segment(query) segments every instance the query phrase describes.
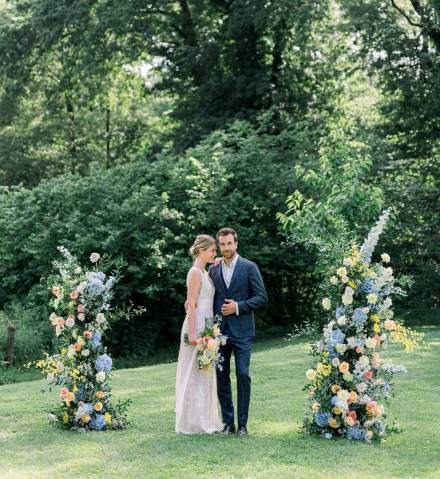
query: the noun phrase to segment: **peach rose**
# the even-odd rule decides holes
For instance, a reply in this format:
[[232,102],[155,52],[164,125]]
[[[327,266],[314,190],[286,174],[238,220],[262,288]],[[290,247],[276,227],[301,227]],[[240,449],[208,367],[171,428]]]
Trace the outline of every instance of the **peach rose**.
[[88,339],[91,339],[93,335],[93,332],[88,330],[84,332],[84,337]]
[[364,377],[366,380],[370,380],[373,376],[373,373],[370,369],[369,371],[365,372]]
[[79,296],[79,295],[78,291],[75,290],[70,293],[70,297],[72,300],[76,300]]
[[349,370],[349,363],[348,363],[344,361],[339,366],[339,371],[344,374],[345,372],[346,374]]
[[78,342],[74,344],[74,348],[76,352],[82,351],[81,350],[82,346],[81,343]]

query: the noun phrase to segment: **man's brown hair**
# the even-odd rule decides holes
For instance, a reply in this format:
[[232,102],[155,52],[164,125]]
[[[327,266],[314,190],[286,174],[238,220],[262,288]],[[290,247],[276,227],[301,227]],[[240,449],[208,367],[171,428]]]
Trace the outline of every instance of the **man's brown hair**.
[[234,229],[225,227],[225,228],[220,229],[217,234],[217,240],[219,240],[220,236],[222,236],[233,235],[235,243],[237,243],[238,239],[238,237],[237,233]]

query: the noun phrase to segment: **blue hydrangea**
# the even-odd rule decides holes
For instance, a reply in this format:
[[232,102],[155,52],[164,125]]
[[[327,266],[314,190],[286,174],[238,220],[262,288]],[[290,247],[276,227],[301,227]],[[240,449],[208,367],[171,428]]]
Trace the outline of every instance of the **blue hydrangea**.
[[339,343],[343,343],[345,339],[345,334],[339,329],[332,331],[332,344],[335,345]]
[[337,401],[339,400],[338,396],[334,395],[336,396],[334,396],[331,398],[331,402],[332,406],[335,406]]
[[96,350],[101,344],[101,341],[102,335],[100,331],[95,331],[93,334],[91,343],[92,347],[92,348]]
[[342,306],[338,306],[336,310],[336,318],[338,319],[339,317],[344,315],[346,311],[344,307]]
[[101,430],[104,428],[105,424],[105,419],[103,415],[101,414],[95,414],[97,415],[93,418],[91,420],[89,424],[91,429],[97,430]]
[[331,361],[336,358],[339,358],[339,353],[335,352],[337,351],[332,351],[331,353],[330,351],[329,357],[330,361]]
[[113,286],[115,281],[115,278],[111,276],[105,284],[105,289],[106,291],[110,290]]
[[101,272],[89,272],[87,275],[87,284],[86,288],[88,293],[92,295],[98,295],[102,294],[106,291],[106,287],[104,284],[105,278],[105,274]]
[[367,321],[368,317],[362,310],[364,308],[356,308],[353,313],[353,320],[356,325],[360,326],[364,324]]
[[95,366],[97,371],[102,371],[106,373],[110,372],[112,368],[112,361],[111,357],[106,354],[105,354],[98,356],[95,362]]
[[323,427],[327,426],[331,417],[331,414],[327,412],[318,412],[315,416],[315,420],[316,424],[320,427]]
[[334,436],[330,433],[328,432],[326,433],[322,436],[326,439],[332,439],[333,437]]
[[85,403],[83,406],[83,411],[88,414],[91,414],[93,411],[93,404],[89,403]]
[[78,401],[84,401],[85,397],[85,390],[84,386],[80,385],[75,393],[75,399]]
[[361,430],[357,427],[351,427],[347,428],[347,436],[349,439],[360,440],[365,440],[366,438],[364,431]]
[[360,288],[363,293],[368,294],[374,291],[374,282],[371,278],[367,278],[362,284]]

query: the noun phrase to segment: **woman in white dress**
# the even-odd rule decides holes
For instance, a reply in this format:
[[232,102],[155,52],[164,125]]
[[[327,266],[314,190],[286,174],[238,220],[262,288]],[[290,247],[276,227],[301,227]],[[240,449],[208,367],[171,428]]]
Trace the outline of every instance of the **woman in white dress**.
[[[191,434],[204,433],[210,434],[223,430],[223,425],[218,415],[216,373],[214,366],[207,371],[198,369],[195,344],[198,336],[205,327],[205,318],[213,318],[213,304],[215,289],[206,269],[206,264],[214,262],[216,251],[216,240],[209,235],[199,235],[190,249],[194,262],[187,275],[187,296],[186,309],[187,313],[181,331],[181,338],[176,377],[176,424],[175,429],[177,433]],[[191,345],[186,345],[184,339],[186,333]]]

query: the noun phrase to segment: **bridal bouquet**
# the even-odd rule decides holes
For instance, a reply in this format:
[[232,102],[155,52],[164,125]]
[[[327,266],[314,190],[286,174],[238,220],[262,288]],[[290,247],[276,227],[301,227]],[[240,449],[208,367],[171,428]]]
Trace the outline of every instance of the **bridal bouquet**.
[[372,254],[389,216],[388,209],[381,216],[360,249],[354,245],[350,254],[329,279],[329,295],[322,300],[323,309],[328,312],[329,320],[324,328],[322,339],[313,345],[311,353],[318,358],[316,366],[305,373],[309,382],[305,387],[309,394],[310,411],[304,422],[304,426],[307,431],[320,434],[327,439],[337,436],[344,436],[350,439],[369,441],[382,438],[386,432],[384,403],[390,398],[392,391],[392,378],[395,373],[406,371],[404,367],[385,363],[380,352],[390,341],[403,344],[407,351],[413,351],[422,339],[422,335],[411,330],[394,317],[391,295],[405,295],[404,291],[395,279],[388,254],[382,254],[379,262],[371,263]]
[[[53,309],[49,319],[54,327],[58,352],[36,362],[36,366],[46,374],[47,381],[51,387],[55,385],[60,386],[59,394],[60,406],[49,414],[49,420],[60,424],[68,428],[101,430],[106,429],[119,429],[127,426],[126,410],[130,401],[121,402],[115,405],[112,402],[109,379],[112,368],[112,360],[102,343],[103,334],[109,327],[110,302],[113,296],[112,288],[118,276],[117,270],[114,275],[109,276],[98,270],[97,265],[101,258],[97,252],[90,255],[91,268],[86,270],[81,266],[65,247],[58,247],[63,256],[62,260],[53,262],[56,272],[49,280],[52,297],[50,304]],[[100,261],[106,269],[116,264],[105,258]]]
[[[197,346],[196,344],[198,367],[204,371],[209,371],[212,365],[213,365],[222,371],[222,366],[223,358],[219,352],[220,345],[225,345],[227,340],[227,336],[221,334],[219,325],[221,320],[218,316],[215,322],[210,318],[205,318],[205,328],[197,339]],[[185,336],[185,343],[189,346],[189,341],[187,333]]]

